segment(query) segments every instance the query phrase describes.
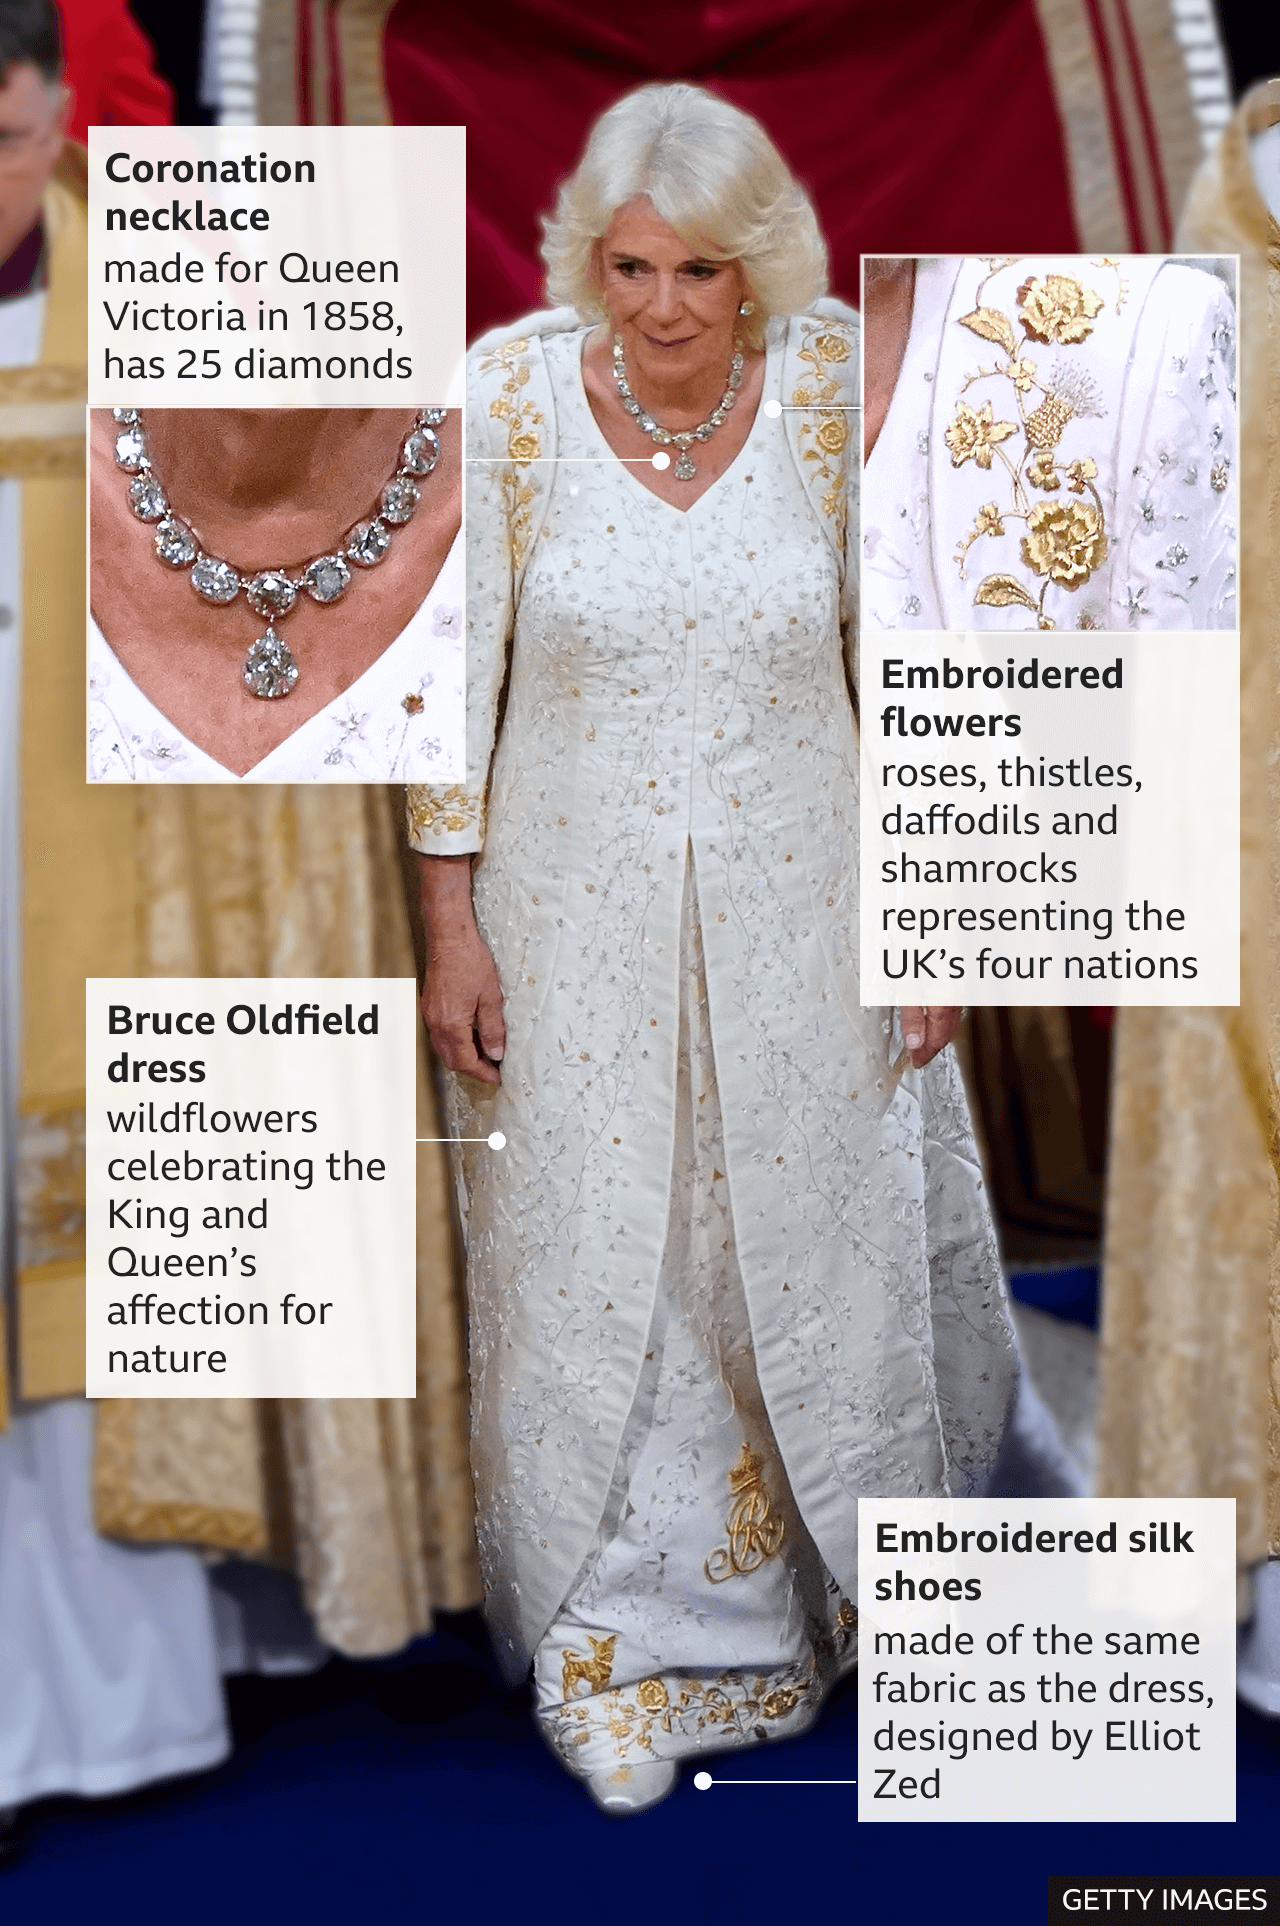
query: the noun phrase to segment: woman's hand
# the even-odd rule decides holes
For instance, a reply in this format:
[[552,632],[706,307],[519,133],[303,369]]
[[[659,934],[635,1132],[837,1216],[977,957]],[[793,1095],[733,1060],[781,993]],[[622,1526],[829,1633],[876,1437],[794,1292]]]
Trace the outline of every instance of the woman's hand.
[[931,1007],[903,1006],[900,1012],[902,1033],[914,1066],[919,1068],[925,1065],[959,1033],[962,1015],[961,1007]]
[[446,1068],[496,1087],[501,1081],[497,1065],[505,1053],[505,1026],[502,1013],[503,997],[494,961],[476,926],[471,902],[471,856],[420,857],[422,908],[428,948],[428,962],[422,1000],[423,1015],[433,1047]]

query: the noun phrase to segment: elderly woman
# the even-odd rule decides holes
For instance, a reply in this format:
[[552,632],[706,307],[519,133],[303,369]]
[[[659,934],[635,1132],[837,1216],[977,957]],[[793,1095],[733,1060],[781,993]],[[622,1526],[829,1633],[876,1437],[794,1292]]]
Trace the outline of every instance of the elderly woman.
[[550,292],[572,308],[534,317],[479,344],[469,370],[469,773],[465,786],[409,792],[430,948],[425,1020],[456,1085],[470,1264],[475,1470],[490,1622],[512,1678],[534,1666],[540,1722],[555,1751],[606,1808],[647,1806],[671,1788],[679,1757],[803,1730],[854,1648],[857,1496],[974,1490],[994,1458],[1012,1385],[1013,1353],[964,1102],[950,1054],[918,1073],[952,1031],[954,1011],[904,1011],[905,1049],[888,1011],[860,1009],[857,952],[857,731],[850,689],[857,323],[821,296],[826,254],[808,201],[757,124],[714,96],[678,85],[640,90],[604,115],[546,230]]

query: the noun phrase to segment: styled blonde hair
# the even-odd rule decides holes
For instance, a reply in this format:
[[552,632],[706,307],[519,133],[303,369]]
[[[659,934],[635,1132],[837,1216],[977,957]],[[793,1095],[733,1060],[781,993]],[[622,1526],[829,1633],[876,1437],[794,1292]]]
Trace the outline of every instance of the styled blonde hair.
[[642,87],[614,104],[596,123],[576,171],[561,186],[554,215],[544,220],[548,294],[558,304],[572,305],[586,322],[602,319],[600,244],[618,207],[646,195],[658,213],[701,257],[741,262],[756,311],[741,330],[750,346],[761,346],[768,317],[805,311],[828,286],[827,250],[808,198],[759,124],[752,117],[711,93],[684,83]]

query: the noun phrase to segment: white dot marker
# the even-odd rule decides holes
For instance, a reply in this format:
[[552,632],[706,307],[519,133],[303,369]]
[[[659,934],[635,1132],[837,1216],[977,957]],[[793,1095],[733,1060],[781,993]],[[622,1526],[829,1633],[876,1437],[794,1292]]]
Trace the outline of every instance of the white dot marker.
[[671,464],[671,457],[664,451],[659,451],[652,456],[651,460],[653,468],[660,471],[666,470]]
[[777,398],[771,398],[764,401],[762,405],[762,411],[768,419],[779,419],[782,412],[782,404]]
[[504,1133],[497,1131],[490,1134],[486,1139],[489,1148],[499,1150],[505,1148],[507,1140]]
[[693,1782],[696,1789],[703,1791],[710,1789],[713,1783],[712,1775],[704,1770],[696,1773]]

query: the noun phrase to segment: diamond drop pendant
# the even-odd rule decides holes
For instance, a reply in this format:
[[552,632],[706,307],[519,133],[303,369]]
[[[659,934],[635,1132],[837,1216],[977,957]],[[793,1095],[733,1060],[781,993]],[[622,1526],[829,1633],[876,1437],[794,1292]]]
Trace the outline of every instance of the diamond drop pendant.
[[683,481],[688,481],[696,478],[697,468],[686,448],[680,454],[675,464],[673,472],[676,479]]
[[271,626],[249,649],[243,666],[242,677],[245,687],[255,697],[266,700],[287,696],[298,681],[299,673],[297,665],[287,645]]

